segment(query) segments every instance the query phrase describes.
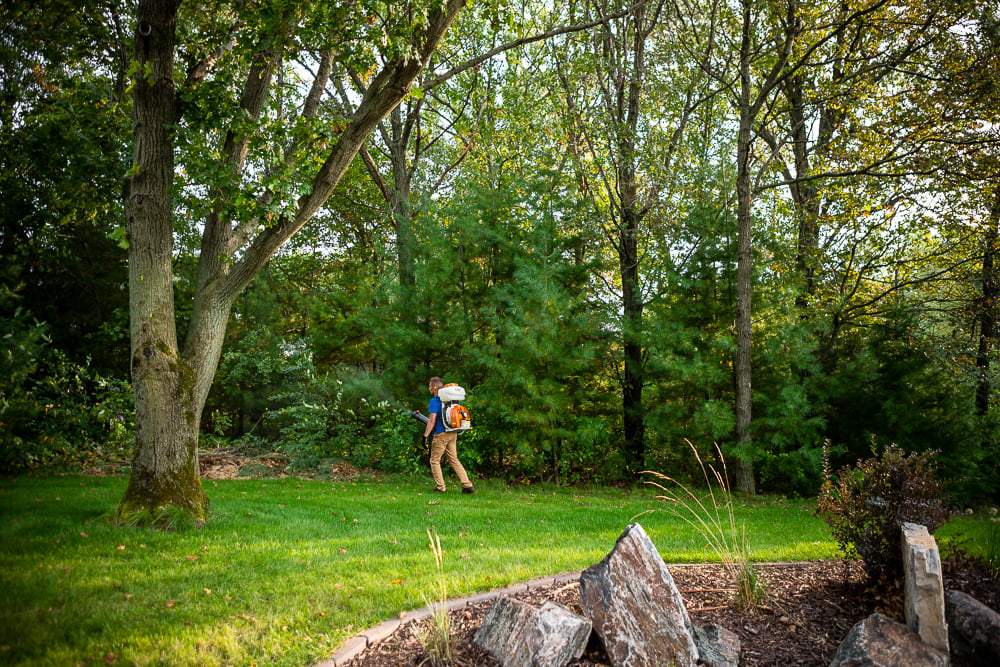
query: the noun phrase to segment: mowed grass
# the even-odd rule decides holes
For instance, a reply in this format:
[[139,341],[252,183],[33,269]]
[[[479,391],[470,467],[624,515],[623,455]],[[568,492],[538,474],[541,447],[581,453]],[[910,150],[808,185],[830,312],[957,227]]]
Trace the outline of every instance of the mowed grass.
[[[213,507],[208,527],[167,532],[112,526],[108,518],[124,492],[125,478],[68,476],[0,479],[0,663],[23,665],[123,664],[132,665],[310,665],[325,658],[348,637],[383,620],[423,606],[438,577],[426,530],[440,536],[449,595],[454,597],[508,585],[536,577],[582,569],[604,558],[628,523],[640,521],[668,563],[712,560],[703,538],[658,503],[654,489],[557,488],[549,486],[510,487],[481,479],[475,495],[461,495],[455,485],[446,495],[430,494],[426,478],[371,478],[347,483],[296,479],[204,481]],[[837,548],[810,501],[760,497],[737,500],[736,519],[747,524],[754,558],[763,562],[836,558]]]

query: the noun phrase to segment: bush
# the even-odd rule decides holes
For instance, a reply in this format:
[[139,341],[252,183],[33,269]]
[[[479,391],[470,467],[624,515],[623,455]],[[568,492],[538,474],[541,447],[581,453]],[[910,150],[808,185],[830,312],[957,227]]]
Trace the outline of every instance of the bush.
[[830,527],[845,557],[859,556],[870,581],[890,580],[902,576],[901,527],[904,522],[923,524],[931,533],[948,518],[943,496],[942,484],[935,477],[934,451],[907,454],[893,443],[884,449],[882,454],[841,470],[836,484],[831,478],[824,447],[824,481],[819,497],[819,514]]
[[0,375],[8,379],[0,383],[0,475],[40,469],[72,471],[88,466],[119,462],[129,458],[134,444],[134,396],[127,382],[102,377],[87,366],[72,362],[63,351],[47,346],[48,338],[27,331],[0,360]]
[[314,467],[326,459],[346,460],[359,467],[369,467],[388,472],[409,472],[422,469],[421,450],[417,444],[421,428],[408,414],[380,397],[387,394],[378,382],[366,375],[354,375],[342,381],[331,375],[318,375],[309,367],[302,382],[290,386],[287,392],[273,396],[273,405],[282,406],[267,412],[266,422],[269,427],[277,429],[280,438],[273,444],[277,450],[288,455],[296,468]]

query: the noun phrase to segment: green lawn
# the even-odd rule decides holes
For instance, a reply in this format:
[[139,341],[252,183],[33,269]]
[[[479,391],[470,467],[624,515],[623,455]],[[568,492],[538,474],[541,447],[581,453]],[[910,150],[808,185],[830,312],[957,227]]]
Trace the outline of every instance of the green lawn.
[[[500,587],[531,578],[584,568],[604,557],[622,530],[644,511],[659,507],[653,489],[556,488],[551,486],[509,487],[480,479],[476,495],[461,495],[456,485],[444,496],[428,493],[431,484],[424,478],[380,478],[347,483],[290,479],[204,482],[213,507],[209,526],[170,533],[112,526],[107,518],[124,492],[125,478],[68,476],[0,478],[0,663],[32,665],[116,664],[225,665],[308,665],[322,659],[352,634],[405,610],[419,608],[437,576],[426,530],[433,529],[441,539],[449,594],[455,596]],[[755,558],[763,561],[836,558],[837,547],[809,501],[762,497],[740,502],[736,517],[748,526]],[[638,518],[668,563],[711,560],[700,535],[665,510]]]

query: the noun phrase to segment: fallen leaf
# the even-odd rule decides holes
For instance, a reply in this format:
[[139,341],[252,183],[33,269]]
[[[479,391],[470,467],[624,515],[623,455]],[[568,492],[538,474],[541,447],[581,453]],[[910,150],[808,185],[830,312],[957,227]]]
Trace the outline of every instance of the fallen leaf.
[[399,618],[402,619],[406,618],[407,614],[408,613],[404,611],[400,611],[398,615]]
[[86,538],[90,537],[88,535],[88,534],[82,531],[79,533],[81,537]]
[[396,579],[391,581],[391,584],[396,585],[398,585],[402,583],[403,581],[403,579]]
[[203,588],[204,591],[206,595],[211,595],[212,592],[211,589],[207,588]]
[[128,593],[124,594],[124,599],[128,600],[134,597],[134,594]]
[[191,555],[186,555],[185,558],[190,561],[194,561],[197,560],[197,556]]
[[126,550],[126,549],[125,545],[119,544],[116,548],[117,550],[122,551]]
[[346,554],[347,552],[348,551],[344,548],[340,548],[339,550],[338,548],[338,553],[342,554]]
[[102,656],[102,661],[106,664],[114,664],[118,662],[118,656],[113,653],[109,653]]
[[318,612],[317,615],[319,617],[324,617],[326,616],[325,612]]
[[171,608],[175,606],[175,602],[174,600],[170,600],[164,605],[168,608]]

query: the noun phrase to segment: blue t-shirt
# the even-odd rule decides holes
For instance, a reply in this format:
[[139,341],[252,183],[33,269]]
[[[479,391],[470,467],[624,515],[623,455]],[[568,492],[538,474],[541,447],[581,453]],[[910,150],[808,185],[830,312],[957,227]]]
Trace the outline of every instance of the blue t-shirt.
[[442,402],[437,396],[433,396],[430,400],[428,408],[428,415],[436,415],[436,417],[433,434],[443,433],[445,430],[443,421],[443,417],[441,413],[442,407]]

